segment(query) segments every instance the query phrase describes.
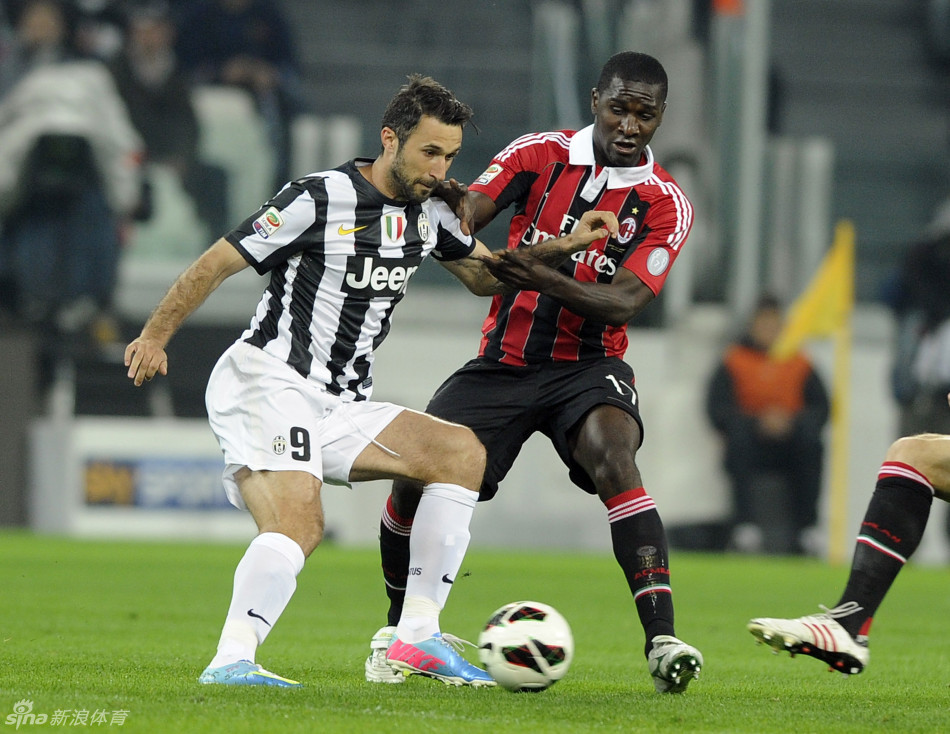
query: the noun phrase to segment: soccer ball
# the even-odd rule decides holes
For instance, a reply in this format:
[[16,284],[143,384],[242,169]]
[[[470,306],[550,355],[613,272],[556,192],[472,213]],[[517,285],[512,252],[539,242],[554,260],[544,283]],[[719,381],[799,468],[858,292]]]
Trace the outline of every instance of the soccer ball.
[[567,673],[573,656],[574,642],[569,624],[561,614],[547,604],[531,601],[520,601],[505,605],[493,613],[480,634],[478,641],[479,657],[488,672],[498,684],[511,691],[541,691],[553,685]]

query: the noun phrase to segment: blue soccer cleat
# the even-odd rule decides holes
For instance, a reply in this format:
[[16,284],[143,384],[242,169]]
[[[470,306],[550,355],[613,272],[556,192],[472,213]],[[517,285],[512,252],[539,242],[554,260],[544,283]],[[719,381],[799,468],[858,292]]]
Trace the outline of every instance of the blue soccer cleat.
[[301,683],[275,674],[264,669],[259,665],[247,660],[242,660],[237,662],[215,668],[207,667],[200,676],[197,682],[204,684],[292,687],[302,687]]
[[438,632],[431,637],[418,643],[404,643],[395,636],[387,652],[387,662],[392,669],[400,671],[405,675],[418,674],[440,680],[449,685],[481,687],[493,686],[497,684],[488,673],[465,660],[459,653],[464,644],[472,644],[451,635],[444,636]]

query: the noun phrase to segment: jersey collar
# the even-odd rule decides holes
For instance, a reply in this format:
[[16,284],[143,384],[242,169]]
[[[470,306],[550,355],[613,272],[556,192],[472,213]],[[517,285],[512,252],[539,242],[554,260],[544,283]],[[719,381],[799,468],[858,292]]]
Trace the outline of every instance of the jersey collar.
[[[602,178],[606,172],[608,189],[626,188],[644,183],[653,173],[654,161],[652,150],[647,145],[644,150],[646,161],[643,165],[628,167],[605,167],[597,178],[602,182]],[[569,150],[569,163],[574,165],[595,167],[595,163],[593,143],[593,124],[576,132],[570,141]]]

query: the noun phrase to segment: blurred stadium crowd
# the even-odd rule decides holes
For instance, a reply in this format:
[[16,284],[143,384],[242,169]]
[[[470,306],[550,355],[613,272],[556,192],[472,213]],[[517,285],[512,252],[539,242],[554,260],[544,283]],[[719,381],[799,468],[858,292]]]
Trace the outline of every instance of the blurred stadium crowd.
[[[259,189],[241,201],[249,212],[289,177],[291,119],[305,109],[293,36],[278,6],[269,0],[211,0],[191,3],[160,0],[7,0],[0,18],[0,190],[2,306],[14,319],[67,334],[90,328],[101,342],[115,338],[113,300],[121,254],[126,247],[147,256],[149,248],[182,249],[187,257],[223,233],[233,219],[229,190],[252,178]],[[215,126],[239,131],[255,123],[266,161],[255,161],[253,145],[235,153],[249,157],[240,175],[214,156]],[[161,225],[170,218],[182,227],[179,232]],[[241,146],[234,132],[222,143]]]
[[[670,111],[653,147],[696,205],[696,223],[677,275],[638,326],[669,324],[684,311],[675,304],[728,303],[738,266],[733,217],[722,207],[739,168],[722,142],[724,129],[739,117],[720,81],[723,49],[746,48],[714,21],[753,4],[736,0],[508,0],[491,3],[425,0],[0,0],[0,338],[29,333],[30,354],[14,366],[13,347],[4,358],[0,392],[22,400],[3,434],[13,459],[23,448],[26,419],[37,413],[69,361],[75,414],[204,416],[203,386],[215,358],[235,336],[236,325],[194,323],[177,336],[179,367],[169,381],[168,405],[126,389],[116,353],[141,326],[142,312],[131,313],[119,296],[132,290],[146,313],[160,294],[137,290],[145,276],[167,287],[175,270],[255,209],[290,178],[377,152],[377,110],[410,72],[430,73],[475,107],[478,130],[467,130],[463,152],[451,173],[471,182],[501,147],[523,132],[586,125],[590,80],[607,56],[622,47],[655,54],[671,73]],[[950,65],[950,3],[946,0],[771,0],[768,76],[762,116],[770,177],[763,185],[760,285],[790,301],[813,270],[797,235],[841,217],[855,218],[859,234],[857,297],[909,312],[895,266],[921,237],[950,239],[950,227],[931,214],[950,189],[947,164],[946,87]],[[786,153],[804,150],[801,140],[830,139],[833,195],[823,197],[818,186],[783,191],[782,181],[807,178],[806,168],[775,174]],[[899,129],[879,123],[883,99],[901,99],[905,124]],[[715,348],[741,314],[726,313],[704,336]],[[35,400],[13,376],[29,373],[34,354],[40,359]]]

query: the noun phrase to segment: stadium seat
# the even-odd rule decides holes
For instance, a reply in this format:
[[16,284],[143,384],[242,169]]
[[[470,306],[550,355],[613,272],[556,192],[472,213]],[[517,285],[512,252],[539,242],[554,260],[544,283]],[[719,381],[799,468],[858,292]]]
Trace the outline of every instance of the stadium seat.
[[263,119],[256,110],[252,95],[238,88],[218,85],[199,85],[193,90],[192,97],[200,127],[199,153],[204,160],[222,166],[228,172],[229,194],[229,221],[236,224],[254,212],[273,194],[274,156],[269,146]]
[[152,202],[152,215],[146,222],[135,222],[129,246],[123,253],[123,257],[145,260],[179,260],[188,262],[196,257],[210,244],[211,236],[207,226],[198,217],[193,200],[184,190],[177,174],[165,165],[149,163],[145,171],[150,185]]
[[360,154],[362,127],[358,118],[350,115],[338,115],[323,117],[310,114],[302,114],[295,117],[291,126],[291,176],[296,177],[304,176],[312,172],[334,168]]

